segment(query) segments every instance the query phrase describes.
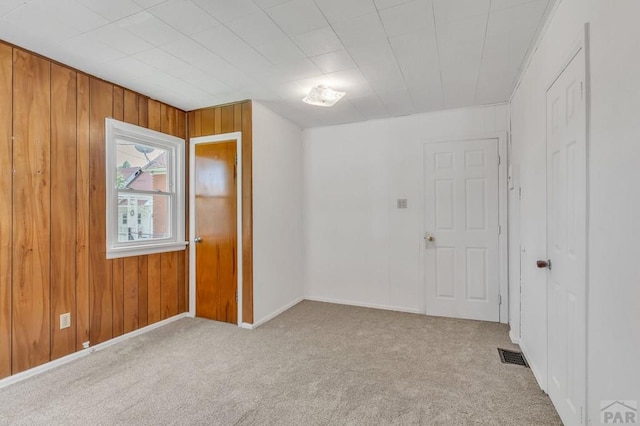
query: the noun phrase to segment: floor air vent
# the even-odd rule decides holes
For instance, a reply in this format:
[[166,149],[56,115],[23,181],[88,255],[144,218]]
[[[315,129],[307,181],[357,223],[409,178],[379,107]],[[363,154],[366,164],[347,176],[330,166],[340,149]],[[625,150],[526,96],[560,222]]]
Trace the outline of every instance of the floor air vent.
[[521,352],[514,351],[498,348],[498,350],[502,363],[513,364],[529,367],[529,366],[524,356]]

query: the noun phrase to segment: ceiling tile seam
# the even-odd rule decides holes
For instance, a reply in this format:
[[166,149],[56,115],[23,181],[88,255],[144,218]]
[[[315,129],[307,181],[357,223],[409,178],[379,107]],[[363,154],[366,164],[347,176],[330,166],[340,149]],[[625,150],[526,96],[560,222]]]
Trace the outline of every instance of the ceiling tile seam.
[[[307,59],[311,60],[312,56],[309,56],[304,50],[271,16],[264,7],[254,2],[259,9],[263,11],[265,15],[284,35],[286,37],[296,46]],[[332,28],[330,23],[322,11],[317,5],[314,0],[313,3],[321,14],[329,26],[335,34],[335,30]],[[307,34],[317,30],[318,29],[295,35],[297,36]],[[337,50],[323,53],[323,54],[334,53],[342,49]],[[321,73],[317,75],[325,74],[318,68]],[[272,64],[278,66],[275,64],[265,57]],[[344,48],[344,43],[340,40],[340,41]]]
[[[344,50],[351,60],[356,66],[355,70],[356,68],[362,75],[362,70],[359,65],[354,59],[351,53],[348,48],[335,30],[332,23],[327,17],[322,9],[317,4],[316,0],[311,0],[316,7],[327,23],[329,27],[333,31],[337,38],[343,46]],[[312,57],[307,56],[307,58],[313,62]],[[319,69],[322,73],[320,75],[324,76],[326,74]],[[326,53],[332,53],[331,51]],[[369,83],[367,80],[367,86]],[[348,98],[348,93],[346,95]],[[378,100],[382,102],[381,99]],[[352,106],[351,102],[349,102]],[[375,8],[375,3],[374,6]],[[377,97],[377,92],[376,95]]]
[[137,6],[141,9],[137,11],[124,16],[116,20],[111,20],[109,17],[102,14],[99,11],[84,5],[85,4],[78,3],[82,6],[92,11],[103,18],[110,22],[109,23],[102,26],[96,28],[96,29],[110,24],[115,23],[128,18],[141,12],[146,11],[146,9],[138,4],[137,2],[134,2],[136,6]]
[[[380,15],[380,11],[374,1],[374,7],[376,8],[376,12],[381,25],[385,33],[387,43],[388,43],[394,59],[396,65],[401,75],[407,91],[408,93],[409,88],[407,84],[407,80],[401,66],[400,65],[398,60],[394,49],[390,39],[389,40],[389,35],[385,27],[383,19]],[[410,95],[409,99],[411,103],[412,110],[416,111],[416,107]],[[387,106],[385,102],[382,103],[385,105],[385,111]],[[374,91],[378,96],[378,93],[375,89]],[[391,112],[387,110],[388,114]]]
[[523,3],[518,4],[514,5],[511,5],[493,10],[493,11],[490,8],[490,13],[493,12],[509,10],[510,9],[521,7],[530,3],[537,1],[538,0],[528,0]]
[[477,103],[478,91],[480,79],[480,75],[482,68],[483,63],[485,56],[485,51],[487,39],[488,31],[488,25],[491,14],[491,5],[493,0],[489,0],[489,10],[487,14],[487,18],[485,26],[485,31],[482,46],[481,53],[476,80],[476,85],[474,93],[474,103]]
[[[147,11],[157,19],[161,21],[176,31],[191,39],[191,35],[185,33],[176,27],[166,20],[150,11],[150,10],[168,2],[170,0],[166,0],[162,2],[155,5],[151,7],[146,8],[145,11]],[[196,3],[192,1],[189,2],[197,8],[202,12],[210,17],[221,25],[223,24]],[[216,26],[210,28],[216,28]],[[205,31],[207,30],[202,30]]]
[[[356,63],[356,68],[360,73],[364,75],[363,71],[357,61],[353,57],[349,49],[339,35],[335,30],[332,23],[326,16],[323,10],[317,4],[316,0],[312,0],[324,18],[327,22],[329,26],[336,36],[340,41],[344,47],[345,51],[349,56],[355,65]],[[384,30],[384,25],[381,19],[379,14],[379,10],[375,2],[373,4],[381,24]],[[373,92],[383,106],[384,105],[386,111],[386,105],[379,96],[377,92],[371,88]],[[401,73],[403,72],[400,67],[394,53],[394,59]],[[390,45],[390,42],[388,36],[385,31],[386,38]],[[370,86],[370,83],[367,77],[367,85]],[[405,79],[403,74],[403,76],[403,82]],[[322,73],[323,76],[326,73]],[[349,103],[353,106],[351,102]],[[356,108],[357,112],[359,110]],[[311,59],[310,57],[307,58]]]
[[[264,59],[265,61],[274,66],[278,66],[279,65],[273,62],[263,54],[259,51],[250,43],[226,25],[226,23],[221,23],[221,25],[233,34],[252,50]],[[284,32],[280,26],[276,24],[277,28],[285,35],[288,39],[290,37]],[[228,21],[230,23],[250,15],[246,15],[235,19]],[[266,13],[264,13],[269,19],[273,22],[270,16]],[[302,54],[306,57],[305,53],[301,51]]]
[[[234,69],[240,72],[250,80],[254,83],[258,83],[253,77],[248,75],[243,71],[223,57],[217,54],[198,41],[188,36],[189,40],[196,44],[200,46],[214,56],[227,64]],[[238,90],[237,88],[230,86],[226,82],[222,81],[214,76],[209,74],[206,70],[201,69],[189,63],[178,57],[172,53],[164,49],[160,46],[161,47],[156,47],[164,52],[180,61],[189,66],[191,66],[198,70],[203,72],[212,78],[214,78],[219,82],[229,87],[232,91],[237,92]],[[150,64],[146,64],[148,65],[157,69],[158,69],[166,74],[167,73],[154,66]],[[190,84],[190,82],[184,81]],[[209,95],[217,96],[213,94]]]
[[438,67],[440,79],[440,92],[442,104],[441,104],[444,109],[445,107],[444,88],[441,62],[441,57],[439,41],[438,36],[436,15],[435,6],[433,1],[431,2],[432,8],[432,12],[434,27],[437,54],[438,62]]

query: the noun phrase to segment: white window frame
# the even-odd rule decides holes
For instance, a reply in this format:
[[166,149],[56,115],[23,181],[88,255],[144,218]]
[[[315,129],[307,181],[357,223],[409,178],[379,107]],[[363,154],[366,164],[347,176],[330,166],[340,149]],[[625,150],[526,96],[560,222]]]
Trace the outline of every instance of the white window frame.
[[[188,243],[185,239],[185,140],[177,137],[119,121],[111,118],[106,118],[106,134],[105,141],[106,163],[106,257],[109,259],[184,250]],[[118,241],[118,195],[119,191],[116,184],[117,178],[117,142],[122,140],[136,144],[142,144],[162,149],[167,151],[167,175],[168,193],[162,193],[168,196],[169,200],[168,238],[147,240]],[[136,193],[154,195],[154,191],[135,191]]]

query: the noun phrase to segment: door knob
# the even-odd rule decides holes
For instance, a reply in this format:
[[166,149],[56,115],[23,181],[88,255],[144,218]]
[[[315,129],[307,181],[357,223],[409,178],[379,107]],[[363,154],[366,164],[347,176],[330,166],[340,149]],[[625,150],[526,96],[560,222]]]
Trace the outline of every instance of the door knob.
[[425,234],[424,238],[425,240],[426,241],[431,242],[435,241],[435,237],[434,236]]
[[551,260],[538,260],[536,263],[537,267],[541,269],[546,269],[544,268],[551,270],[552,266]]
[[200,243],[202,242],[202,238],[200,237],[196,237],[195,239],[194,237],[194,242],[196,243]]

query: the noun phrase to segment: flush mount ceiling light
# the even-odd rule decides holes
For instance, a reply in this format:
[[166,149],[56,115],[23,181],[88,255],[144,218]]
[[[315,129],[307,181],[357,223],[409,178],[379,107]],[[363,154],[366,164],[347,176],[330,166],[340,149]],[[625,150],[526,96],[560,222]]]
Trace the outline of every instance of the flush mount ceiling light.
[[323,85],[319,85],[311,89],[308,95],[304,99],[303,97],[303,102],[311,105],[327,107],[331,107],[341,99],[345,94],[345,92],[341,92],[335,91],[327,86]]

